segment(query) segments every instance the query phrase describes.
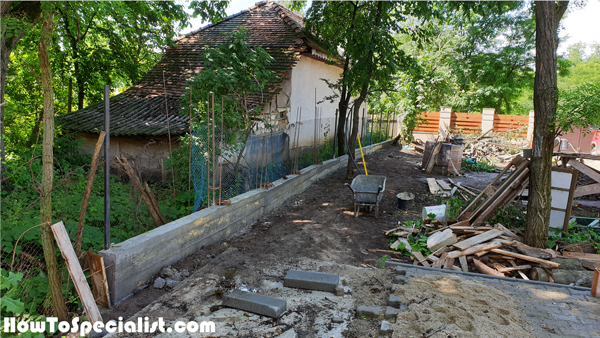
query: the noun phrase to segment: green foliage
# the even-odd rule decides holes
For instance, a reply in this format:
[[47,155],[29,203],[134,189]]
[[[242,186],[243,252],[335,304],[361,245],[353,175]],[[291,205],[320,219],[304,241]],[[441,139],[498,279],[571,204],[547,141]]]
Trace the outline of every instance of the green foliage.
[[0,291],[2,291],[2,296],[0,299],[0,309],[4,314],[4,311],[13,315],[21,314],[24,310],[24,303],[17,299],[13,299],[14,295],[14,291],[17,284],[23,277],[23,273],[18,273],[8,272],[3,269],[0,269]]
[[487,161],[486,160],[476,161],[468,159],[463,159],[461,164],[461,168],[473,172],[495,172],[497,168],[495,165],[491,164]]
[[465,201],[456,196],[452,196],[448,198],[449,199],[445,202],[446,206],[446,211],[447,219],[450,220],[456,220],[461,211],[462,207],[466,206],[469,201]]
[[385,263],[388,259],[388,257],[389,256],[385,255],[380,258],[381,266],[382,269],[385,269]]
[[508,228],[517,228],[524,229],[526,222],[526,208],[517,206],[511,203],[495,211],[492,216],[488,221],[490,224],[494,224],[499,223],[503,225]]
[[569,232],[565,232],[560,229],[551,228],[549,229],[553,234],[548,237],[548,248],[554,248],[558,242],[566,243],[576,243],[586,241],[591,242],[595,246],[597,251],[596,253],[600,255],[600,235],[596,233],[592,230],[580,225],[575,224],[573,225],[569,225]]
[[421,236],[413,237],[413,235],[409,235],[407,239],[409,243],[411,246],[411,250],[414,252],[420,252],[426,257],[430,255],[431,253],[427,247],[427,242],[428,236]]
[[[192,92],[191,101],[195,104],[197,118],[202,121],[206,121],[206,105],[207,95],[212,92],[217,99],[215,103],[217,113],[223,111],[225,125],[232,130],[245,131],[256,124],[253,119],[261,112],[262,104],[251,107],[245,102],[253,96],[258,96],[262,103],[271,98],[266,93],[282,79],[275,73],[267,67],[275,60],[263,48],[249,45],[250,36],[245,28],[240,29],[226,36],[226,43],[214,46],[207,47],[201,55],[205,69],[189,81]],[[190,99],[190,89],[188,88],[181,100],[182,111],[188,112]],[[224,107],[221,106],[221,98],[224,98]]]
[[600,81],[593,83],[586,83],[579,86],[574,89],[569,89],[561,91],[559,95],[559,101],[557,107],[556,120],[557,126],[555,134],[562,132],[571,132],[578,127],[584,132],[589,132],[590,125],[597,124],[600,120]]

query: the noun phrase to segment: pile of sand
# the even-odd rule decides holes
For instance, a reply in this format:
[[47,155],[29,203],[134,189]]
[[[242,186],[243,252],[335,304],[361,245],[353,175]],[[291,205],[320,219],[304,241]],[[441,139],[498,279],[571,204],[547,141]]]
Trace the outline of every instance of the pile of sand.
[[525,314],[516,306],[517,302],[511,297],[491,286],[456,276],[437,276],[431,275],[410,279],[407,285],[402,286],[394,293],[408,304],[406,311],[399,313],[392,337],[423,337],[441,329],[429,337],[531,337],[529,324],[520,318]]

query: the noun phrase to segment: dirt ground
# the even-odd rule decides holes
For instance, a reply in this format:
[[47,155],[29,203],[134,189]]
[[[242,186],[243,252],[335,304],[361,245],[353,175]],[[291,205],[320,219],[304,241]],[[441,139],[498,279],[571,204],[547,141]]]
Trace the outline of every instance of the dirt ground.
[[[395,146],[387,146],[365,158],[370,175],[383,175],[387,177],[385,194],[381,202],[379,219],[374,212],[362,209],[357,219],[353,213],[353,198],[349,189],[345,188],[345,168],[340,170],[317,182],[303,193],[292,197],[274,211],[243,231],[222,242],[208,246],[171,266],[177,270],[187,269],[193,274],[174,288],[155,289],[151,285],[141,290],[103,315],[104,320],[142,316],[163,316],[166,320],[187,319],[216,321],[221,336],[262,337],[276,336],[293,328],[299,337],[357,337],[378,336],[381,320],[358,320],[354,318],[356,306],[364,305],[385,306],[393,280],[393,271],[360,267],[362,263],[380,268],[382,254],[370,253],[366,249],[388,249],[389,239],[381,232],[395,227],[400,222],[419,219],[424,206],[441,204],[442,198],[431,196],[425,178],[437,175],[424,175],[420,168],[421,154]],[[455,336],[482,336],[488,327],[514,335],[517,328],[525,328],[526,324],[519,320],[520,312],[510,306],[511,297],[500,294],[487,294],[484,289],[472,294],[476,299],[463,298],[460,291],[479,287],[450,277],[441,281],[422,280],[420,290],[416,286],[405,290],[405,297],[409,295],[441,293],[425,305],[413,304],[414,312],[423,314],[410,320],[415,325],[394,324],[401,332],[423,334],[424,327],[444,322],[449,326],[444,332]],[[219,308],[221,293],[234,284],[239,288],[257,291],[265,295],[284,298],[288,301],[288,311],[278,320],[273,321],[265,317],[241,315],[242,311]],[[283,288],[283,277],[289,268],[339,274],[347,294],[341,298],[322,292],[312,292]],[[398,210],[396,195],[401,192],[415,193],[414,205],[408,210]],[[476,311],[477,304],[486,306],[494,315],[484,313],[467,321],[480,323],[476,328],[462,322],[462,314]],[[470,177],[469,184],[485,187],[495,174]],[[345,319],[343,324],[333,325],[330,320],[334,317]],[[431,337],[446,337],[439,332]],[[407,257],[397,256],[407,262],[411,261]],[[524,331],[516,336],[527,336]]]
[[[380,204],[380,217],[375,219],[375,213],[362,208],[358,218],[353,216],[353,198],[350,190],[342,185],[351,181],[345,179],[345,168],[319,181],[303,193],[292,197],[270,214],[257,222],[245,231],[236,235],[225,242],[217,243],[203,248],[196,253],[172,265],[176,270],[185,269],[191,272],[210,264],[215,257],[230,247],[234,247],[245,254],[245,261],[235,262],[239,266],[260,257],[265,253],[275,255],[281,259],[299,257],[352,265],[359,265],[365,263],[379,266],[381,254],[369,253],[366,249],[387,249],[390,240],[382,235],[382,230],[392,229],[399,221],[415,220],[420,218],[423,206],[440,204],[441,199],[430,194],[423,174],[420,169],[421,155],[410,150],[403,150],[395,146],[388,146],[364,158],[370,175],[383,175],[387,177],[385,194]],[[117,306],[107,313],[108,319],[114,319],[120,316],[127,318],[167,292],[148,287]],[[416,194],[412,208],[401,212],[397,207],[396,194],[407,191]]]

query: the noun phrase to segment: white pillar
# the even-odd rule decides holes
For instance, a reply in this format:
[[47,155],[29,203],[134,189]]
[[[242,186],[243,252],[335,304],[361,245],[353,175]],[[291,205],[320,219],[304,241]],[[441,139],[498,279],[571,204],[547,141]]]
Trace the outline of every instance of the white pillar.
[[494,119],[495,109],[491,108],[484,108],[482,113],[481,132],[483,134],[493,129],[494,123]]
[[534,123],[534,112],[535,111],[531,110],[529,112],[529,122],[527,132],[527,139],[530,143],[531,142],[533,137]]
[[442,140],[445,139],[449,132],[450,127],[451,117],[452,107],[441,107],[440,110],[440,114],[438,131],[439,135],[441,135]]

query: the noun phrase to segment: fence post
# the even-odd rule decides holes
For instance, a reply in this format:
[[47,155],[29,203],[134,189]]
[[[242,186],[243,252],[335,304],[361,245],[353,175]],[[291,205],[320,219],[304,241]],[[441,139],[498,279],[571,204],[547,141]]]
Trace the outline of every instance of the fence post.
[[104,242],[105,246],[105,250],[110,249],[110,127],[110,108],[109,95],[110,89],[109,85],[104,85],[104,97],[105,119],[105,131],[106,133],[104,153],[105,155],[105,178],[104,182],[105,196],[104,202],[105,230]]
[[440,110],[440,114],[438,130],[439,136],[440,134],[443,140],[449,133],[450,129],[451,117],[452,107],[441,107]]
[[482,114],[481,129],[481,133],[483,134],[493,129],[494,127],[494,119],[495,109],[491,108],[484,108]]
[[527,130],[527,139],[530,143],[532,141],[534,125],[534,114],[535,116],[534,110],[530,110],[529,113],[529,122]]

